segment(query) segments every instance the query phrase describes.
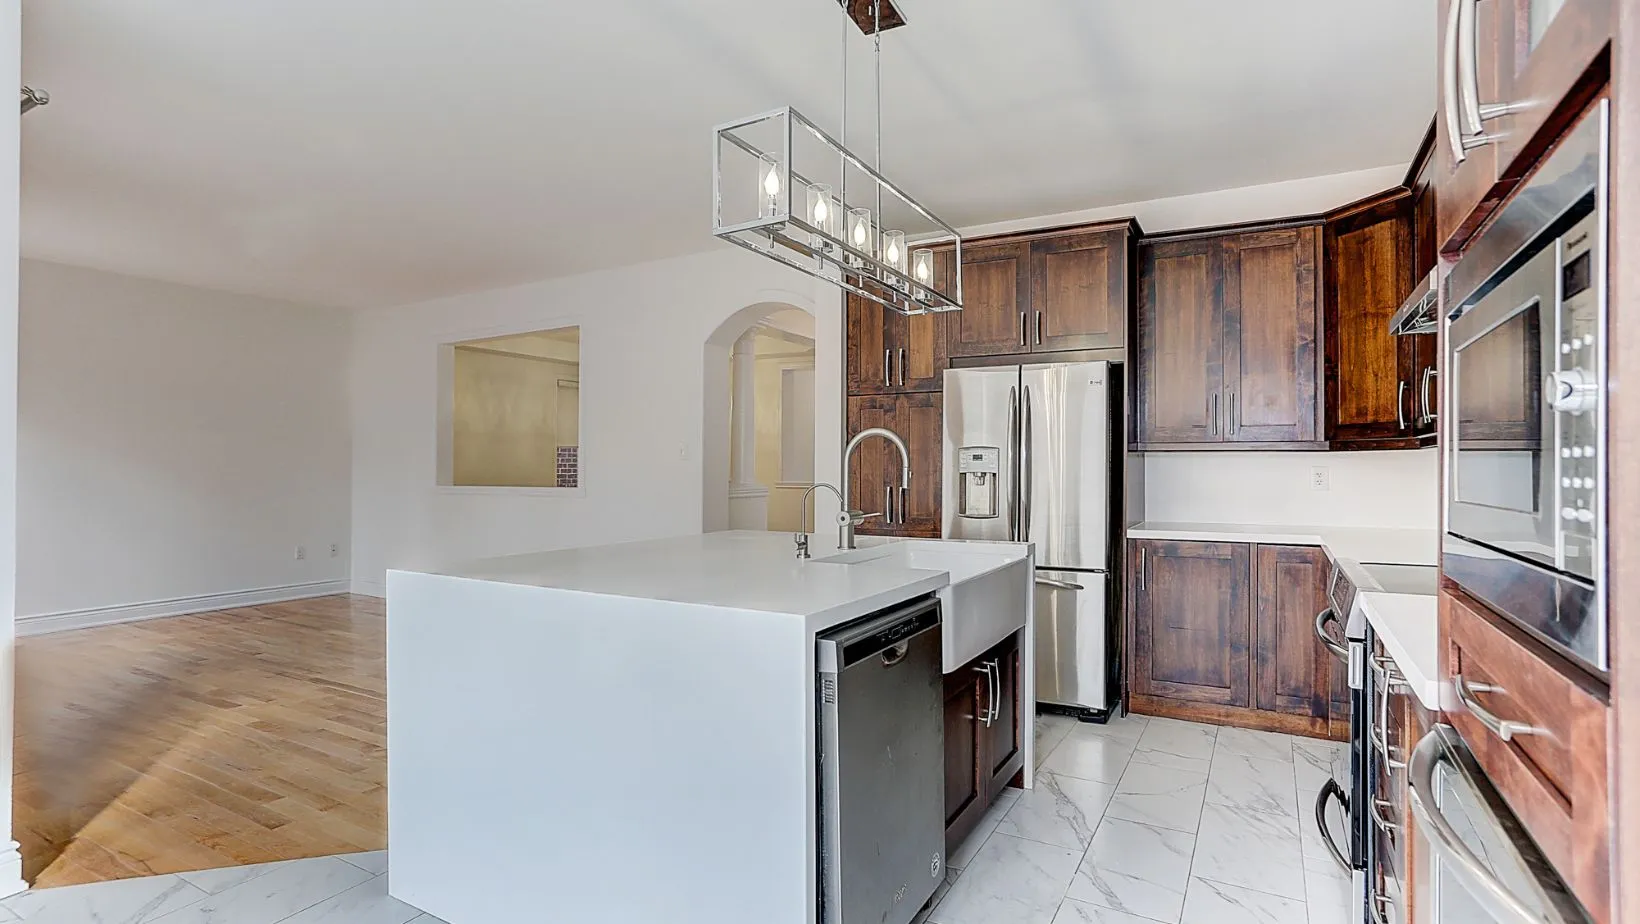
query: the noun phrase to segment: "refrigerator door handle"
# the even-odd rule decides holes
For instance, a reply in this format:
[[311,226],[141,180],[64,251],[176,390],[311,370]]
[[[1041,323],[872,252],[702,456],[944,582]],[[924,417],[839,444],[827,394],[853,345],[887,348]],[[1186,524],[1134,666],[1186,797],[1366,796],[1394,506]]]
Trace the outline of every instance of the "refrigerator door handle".
[[1087,589],[1082,585],[1070,582],[1040,577],[1035,577],[1034,580],[1037,585],[1058,589],[1074,591],[1081,591]]
[[1011,479],[1008,496],[1010,541],[1019,541],[1019,480],[1020,476],[1018,454],[1019,435],[1020,431],[1019,419],[1018,388],[1011,385],[1009,395],[1009,452],[1011,467]]
[[1023,390],[1024,398],[1023,402],[1021,452],[1022,484],[1020,506],[1022,514],[1019,541],[1028,541],[1031,535],[1032,497],[1034,486],[1034,474],[1032,470],[1034,451],[1032,425],[1031,390],[1029,386],[1024,386]]

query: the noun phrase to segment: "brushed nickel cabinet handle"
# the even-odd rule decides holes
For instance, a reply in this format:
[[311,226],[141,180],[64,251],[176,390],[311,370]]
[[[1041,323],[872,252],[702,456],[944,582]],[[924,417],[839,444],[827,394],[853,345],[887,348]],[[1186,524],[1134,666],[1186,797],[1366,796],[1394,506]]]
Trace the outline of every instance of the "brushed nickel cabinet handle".
[[1141,544],[1139,551],[1138,584],[1140,590],[1144,590],[1146,586],[1147,552],[1147,547]]
[[892,387],[892,371],[893,367],[892,360],[892,350],[885,347],[883,368],[884,370],[883,383],[885,387]]
[[1028,324],[1028,312],[1020,311],[1020,346],[1028,346],[1027,332]]
[[1454,164],[1461,165],[1467,157],[1466,149],[1463,143],[1464,131],[1458,96],[1458,51],[1460,43],[1460,21],[1465,0],[1450,0],[1442,59],[1442,75],[1441,86],[1445,125],[1448,136],[1450,152],[1453,158]]
[[1398,384],[1396,400],[1397,402],[1397,418],[1399,430],[1405,430],[1407,426],[1404,411],[1405,397],[1407,390],[1407,383],[1402,379]]
[[885,492],[884,511],[883,517],[885,525],[894,525],[892,497],[892,486],[885,484],[884,488]]
[[1460,673],[1451,678],[1454,691],[1462,704],[1485,728],[1504,742],[1508,742],[1518,735],[1549,735],[1548,730],[1525,723],[1501,718],[1480,704],[1475,694],[1480,693],[1506,694],[1502,687],[1490,684],[1468,682]]
[[900,386],[905,386],[906,366],[906,351],[903,347],[898,350],[899,358],[899,370],[898,381]]
[[1043,314],[1040,310],[1035,313],[1035,343],[1040,346],[1043,341]]

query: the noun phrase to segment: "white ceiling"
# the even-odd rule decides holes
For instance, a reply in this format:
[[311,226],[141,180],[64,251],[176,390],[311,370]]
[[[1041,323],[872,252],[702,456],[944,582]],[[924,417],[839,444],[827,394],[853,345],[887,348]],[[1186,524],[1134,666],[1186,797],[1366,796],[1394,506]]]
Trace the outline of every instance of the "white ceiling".
[[[348,307],[395,304],[725,246],[708,236],[711,125],[788,103],[830,128],[837,125],[842,18],[831,0],[470,0],[427,4],[388,0],[24,0],[24,77],[53,97],[23,122],[23,243],[26,256],[182,282]],[[885,172],[957,226],[1407,162],[1434,109],[1434,16],[1427,0],[901,0],[910,25],[884,35]],[[869,124],[868,42],[856,32],[851,47],[851,138],[864,142]]]

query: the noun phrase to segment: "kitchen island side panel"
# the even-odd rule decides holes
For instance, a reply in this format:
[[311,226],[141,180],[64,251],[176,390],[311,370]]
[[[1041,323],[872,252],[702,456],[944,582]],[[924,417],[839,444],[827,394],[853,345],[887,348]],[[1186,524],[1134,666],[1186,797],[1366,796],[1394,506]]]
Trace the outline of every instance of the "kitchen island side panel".
[[814,913],[814,770],[813,637],[797,617],[402,572],[389,572],[387,632],[390,893],[452,924],[505,924],[543,921],[811,924]]

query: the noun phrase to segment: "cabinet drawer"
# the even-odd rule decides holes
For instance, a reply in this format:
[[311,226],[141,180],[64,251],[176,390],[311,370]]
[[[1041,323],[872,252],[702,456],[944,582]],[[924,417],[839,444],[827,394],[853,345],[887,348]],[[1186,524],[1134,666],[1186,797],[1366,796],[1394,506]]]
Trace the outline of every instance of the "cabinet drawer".
[[1444,590],[1439,604],[1447,679],[1461,677],[1475,702],[1498,719],[1523,723],[1537,731],[1527,734],[1516,733],[1506,742],[1470,709],[1454,702],[1447,715],[1511,809],[1597,921],[1609,920],[1609,863],[1607,759],[1608,708],[1600,699],[1558,671],[1465,598]]

